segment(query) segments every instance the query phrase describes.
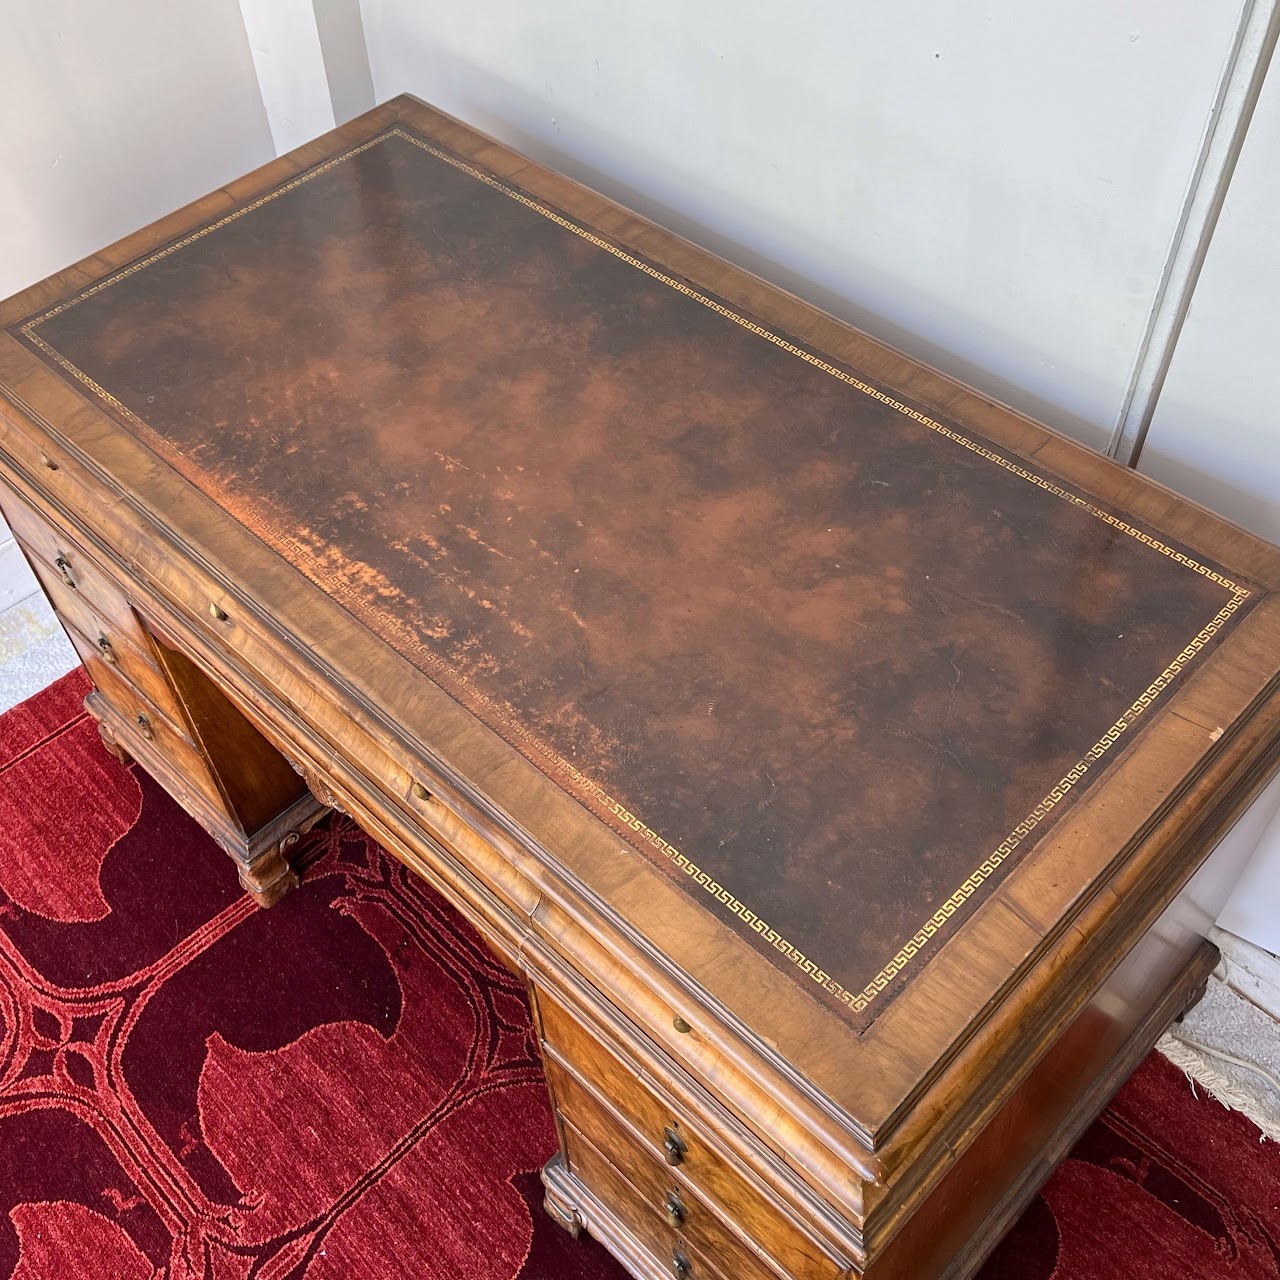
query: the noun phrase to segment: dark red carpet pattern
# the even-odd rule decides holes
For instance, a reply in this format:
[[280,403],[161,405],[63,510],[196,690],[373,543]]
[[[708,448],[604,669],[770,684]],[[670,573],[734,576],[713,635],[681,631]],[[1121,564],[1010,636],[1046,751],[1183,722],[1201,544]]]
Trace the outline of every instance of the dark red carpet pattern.
[[[553,1130],[523,991],[452,910],[343,818],[311,836],[305,885],[271,912],[257,912],[239,892],[228,860],[140,769],[124,769],[102,751],[79,703],[88,686],[78,672],[0,719],[0,1278],[343,1280],[615,1280],[623,1274],[594,1243],[574,1243],[542,1214],[537,1170],[554,1148]],[[1206,1280],[1280,1280],[1280,1154],[1243,1118],[1191,1095],[1180,1073],[1154,1055],[1134,1077],[989,1262],[982,1280],[1147,1280],[1184,1275]]]

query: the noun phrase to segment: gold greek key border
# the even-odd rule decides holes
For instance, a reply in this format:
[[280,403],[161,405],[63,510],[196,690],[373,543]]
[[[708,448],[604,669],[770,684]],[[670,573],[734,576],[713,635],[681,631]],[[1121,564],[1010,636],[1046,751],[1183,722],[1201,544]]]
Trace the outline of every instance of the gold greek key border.
[[[1100,738],[859,992],[847,989],[715,879],[547,745],[419,641],[411,646],[487,708],[502,724],[611,815],[616,823],[644,840],[832,997],[861,1013],[925,947],[1179,675],[1250,597],[1252,591],[1090,502],[824,360],[602,238],[491,175],[395,125],[384,132],[314,168],[106,278],[21,325],[20,333],[34,346],[124,416],[150,433],[150,426],[34,332],[38,325],[390,138],[398,136],[727,319],[1016,476],[1065,501],[1231,592],[1231,598]],[[288,538],[291,548],[314,563],[313,551]]]

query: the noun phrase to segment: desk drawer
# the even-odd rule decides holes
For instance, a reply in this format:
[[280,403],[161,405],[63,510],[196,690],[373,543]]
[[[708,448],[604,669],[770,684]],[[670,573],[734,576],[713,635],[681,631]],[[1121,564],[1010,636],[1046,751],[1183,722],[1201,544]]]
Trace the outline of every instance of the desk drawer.
[[144,643],[138,622],[126,597],[108,576],[76,542],[10,495],[6,495],[4,513],[18,541],[28,553],[34,570],[55,606],[65,613],[74,608],[73,601],[84,601],[114,628],[139,645]]
[[[704,1126],[647,1085],[564,1008],[539,991],[538,999],[548,1073],[558,1109],[600,1137],[612,1128],[626,1134],[626,1144],[646,1156],[651,1180],[669,1167],[678,1170],[679,1178],[719,1217],[734,1223],[787,1273],[811,1280],[844,1276],[847,1270],[745,1175],[707,1141]],[[581,1085],[586,1079],[625,1123],[626,1130]],[[665,1149],[670,1129],[680,1146],[674,1154]]]
[[16,461],[19,470],[45,491],[57,497],[69,510],[80,511],[90,510],[101,501],[102,487],[59,443],[15,416],[0,416],[0,446]]
[[[182,726],[182,716],[165,677],[132,645],[86,608],[78,618],[63,617],[69,639],[92,676],[102,666],[111,668],[131,691],[152,704],[178,727]],[[105,676],[111,688],[119,688]],[[81,622],[88,622],[88,627],[81,627]]]
[[[117,669],[106,664],[84,637],[74,635],[73,641],[98,692],[114,713],[113,733],[121,739],[123,746],[160,779],[180,778],[185,786],[202,797],[206,804],[219,812],[225,811],[226,802],[199,750],[179,726],[124,679]],[[158,770],[153,768],[158,759],[161,766]]]
[[[568,1168],[588,1189],[616,1215],[654,1257],[665,1273],[693,1280],[780,1280],[776,1273],[714,1222],[696,1234],[670,1225],[660,1204],[656,1208],[645,1194],[632,1185],[624,1172],[572,1123],[564,1125]],[[687,1213],[694,1214],[687,1193],[681,1193]],[[610,1150],[614,1160],[619,1153]]]
[[[764,1259],[751,1243],[757,1243],[755,1228],[761,1224],[772,1239],[780,1238],[774,1222],[735,1218],[726,1223],[723,1212],[706,1203],[679,1166],[672,1166],[593,1097],[582,1084],[553,1063],[548,1070],[558,1108],[569,1126],[599,1151],[606,1152],[612,1165],[625,1177],[638,1197],[697,1251],[710,1258],[730,1275],[766,1274],[832,1280],[840,1273],[835,1263],[809,1242],[806,1249],[784,1248],[782,1256]],[[759,1212],[757,1203],[737,1207],[744,1213]]]

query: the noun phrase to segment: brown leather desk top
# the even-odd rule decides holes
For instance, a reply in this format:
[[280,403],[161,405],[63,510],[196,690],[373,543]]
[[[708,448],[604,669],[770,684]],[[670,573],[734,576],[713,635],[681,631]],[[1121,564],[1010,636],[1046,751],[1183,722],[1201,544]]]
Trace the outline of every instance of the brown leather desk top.
[[[130,259],[105,253],[41,289],[38,307],[6,311],[0,378],[132,495],[190,540],[231,547],[230,534],[196,512],[203,494],[258,540],[214,567],[264,603],[291,598],[258,553],[264,545],[501,738],[614,834],[559,818],[537,831],[495,782],[488,795],[590,890],[712,996],[875,1131],[938,1064],[939,1056],[1090,893],[1089,887],[1226,746],[1276,672],[1260,648],[1277,627],[1268,593],[1280,576],[1273,548],[774,292],[423,106],[400,101],[312,151],[316,160],[219,193],[215,212],[177,219]],[[691,916],[653,883],[615,899],[629,845],[698,908]],[[970,918],[987,911],[982,964],[963,946],[920,987]],[[778,1016],[763,990],[803,993],[826,1009]],[[365,664],[337,641],[325,658],[359,684]],[[918,987],[921,1018],[880,1023]],[[150,450],[150,463],[125,465],[121,431]],[[715,947],[684,952],[691,921]],[[70,407],[69,389],[96,409],[95,426]],[[744,959],[743,939],[773,968]]]
[[13,328],[18,335],[85,385],[163,458],[406,656],[811,990],[823,992],[861,1027],[1083,792],[1258,597],[1253,585],[959,426],[912,406],[741,312],[601,240],[554,210],[399,125]]

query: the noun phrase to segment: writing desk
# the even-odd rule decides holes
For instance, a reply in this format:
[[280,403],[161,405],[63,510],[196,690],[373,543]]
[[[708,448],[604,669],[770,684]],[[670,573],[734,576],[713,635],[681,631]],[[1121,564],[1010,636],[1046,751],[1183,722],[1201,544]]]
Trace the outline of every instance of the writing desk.
[[562,1143],[545,1174],[548,1208],[569,1230],[594,1233],[639,1277],[966,1277],[1209,971],[1213,948],[1160,919],[1220,835],[1277,767],[1280,552],[1188,502],[882,345],[411,98],[401,97],[34,287],[0,307],[0,503],[95,681],[88,704],[110,749],[145,766],[213,833],[264,907],[294,884],[288,852],[326,805],[342,809],[448,896],[530,986]]

